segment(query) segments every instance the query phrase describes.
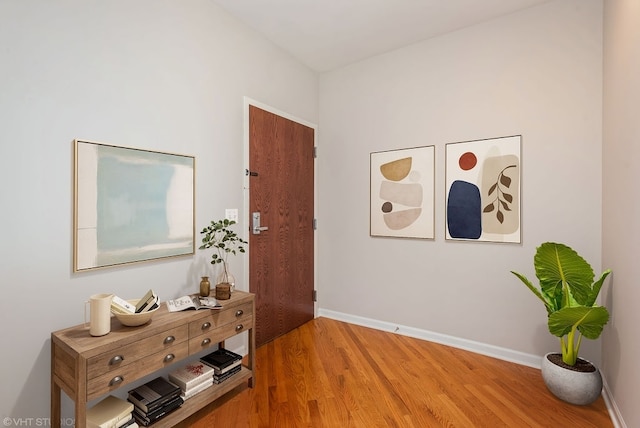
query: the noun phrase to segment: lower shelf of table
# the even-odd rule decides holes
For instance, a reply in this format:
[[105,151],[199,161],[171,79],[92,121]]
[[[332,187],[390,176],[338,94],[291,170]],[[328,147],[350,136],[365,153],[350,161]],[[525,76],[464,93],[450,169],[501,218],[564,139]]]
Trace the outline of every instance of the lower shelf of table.
[[189,416],[195,413],[218,398],[240,385],[250,380],[253,376],[253,372],[248,368],[243,366],[241,371],[229,378],[221,384],[215,384],[203,391],[185,401],[181,407],[151,425],[152,428],[161,427],[172,427]]

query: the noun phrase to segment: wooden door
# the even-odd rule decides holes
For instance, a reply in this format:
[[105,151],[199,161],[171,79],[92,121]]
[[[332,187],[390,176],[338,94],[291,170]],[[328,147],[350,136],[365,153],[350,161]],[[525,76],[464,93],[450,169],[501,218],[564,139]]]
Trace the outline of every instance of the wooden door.
[[[249,222],[249,275],[250,291],[256,295],[256,346],[262,345],[314,318],[314,226],[314,129],[251,105],[249,109]],[[256,235],[253,230],[253,213],[260,213],[260,225],[267,228]]]

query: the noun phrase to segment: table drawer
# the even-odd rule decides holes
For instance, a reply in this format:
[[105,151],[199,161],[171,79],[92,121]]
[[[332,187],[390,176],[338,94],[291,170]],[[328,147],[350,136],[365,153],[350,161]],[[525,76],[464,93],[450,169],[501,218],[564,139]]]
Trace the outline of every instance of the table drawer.
[[92,379],[96,377],[120,370],[123,367],[134,363],[140,359],[157,352],[165,351],[169,352],[175,345],[188,341],[188,325],[183,325],[140,340],[134,343],[129,344],[91,358],[87,362],[87,378]]
[[117,389],[135,380],[152,373],[188,356],[188,342],[184,341],[181,343],[176,344],[169,349],[161,351],[151,355],[147,355],[133,363],[120,367],[119,370],[115,370],[89,380],[87,384],[87,400],[91,400],[105,394]]
[[189,353],[193,354],[217,344],[232,336],[253,328],[253,316],[251,316],[251,312],[246,312],[243,317],[238,319],[233,322],[213,330],[207,330],[197,335],[192,336],[189,340]]
[[225,308],[218,310],[210,310],[210,315],[202,318],[189,324],[189,337],[192,338],[205,332],[212,329],[223,326],[227,324],[233,323],[246,316],[252,314],[253,304],[250,302],[230,308]]

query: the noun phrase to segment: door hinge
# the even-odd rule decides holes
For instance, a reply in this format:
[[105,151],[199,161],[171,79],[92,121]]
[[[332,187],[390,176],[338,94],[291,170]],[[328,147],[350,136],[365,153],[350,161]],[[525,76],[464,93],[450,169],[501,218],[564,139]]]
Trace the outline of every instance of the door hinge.
[[313,301],[316,302],[317,302],[317,290],[313,290]]
[[312,224],[313,230],[317,230],[317,220],[318,219],[314,218]]
[[313,151],[313,157],[316,158],[317,158],[318,154],[317,153],[317,146],[314,146]]

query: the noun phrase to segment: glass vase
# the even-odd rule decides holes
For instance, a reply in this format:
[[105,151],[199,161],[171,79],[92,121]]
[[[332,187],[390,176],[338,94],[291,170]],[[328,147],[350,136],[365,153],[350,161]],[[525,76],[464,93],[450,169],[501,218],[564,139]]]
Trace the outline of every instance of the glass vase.
[[201,279],[200,284],[200,296],[205,297],[210,295],[210,287],[211,285],[208,277],[204,275]]
[[231,287],[231,291],[235,290],[234,289],[235,283],[235,279],[234,275],[230,272],[227,261],[222,263],[219,275],[218,275],[216,283],[218,284],[223,283],[228,283]]

